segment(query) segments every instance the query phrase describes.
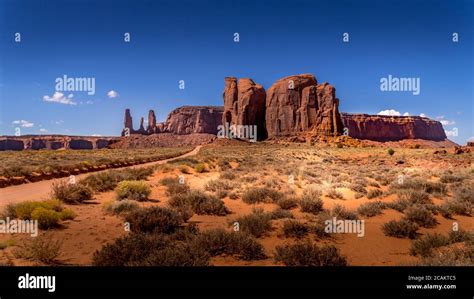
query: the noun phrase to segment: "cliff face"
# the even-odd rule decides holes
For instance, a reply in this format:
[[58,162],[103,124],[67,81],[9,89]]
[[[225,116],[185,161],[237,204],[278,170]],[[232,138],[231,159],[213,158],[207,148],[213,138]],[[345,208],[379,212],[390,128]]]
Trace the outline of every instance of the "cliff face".
[[171,133],[181,135],[196,133],[200,133],[217,134],[218,130],[218,127],[221,123],[223,112],[223,108],[219,106],[182,106],[170,112],[166,121],[160,125],[160,133]]
[[223,95],[224,103],[224,111],[222,120],[222,124],[239,125],[257,126],[257,138],[261,140],[266,138],[265,119],[265,108],[266,96],[265,89],[260,85],[255,83],[252,79],[244,78],[238,80],[234,77],[225,77],[225,87]]
[[348,135],[354,138],[378,141],[397,141],[405,139],[423,139],[437,141],[444,141],[447,137],[441,123],[437,121],[428,118],[416,116],[384,116],[378,115],[356,114],[341,113],[343,126],[348,129]]
[[266,100],[266,129],[268,133],[268,137],[293,136],[301,132],[306,132],[310,131],[318,135],[336,135],[342,133],[342,125],[338,109],[339,100],[335,97],[335,88],[328,83],[318,84],[316,78],[310,74],[303,74],[287,77],[276,81],[268,90]]
[[99,149],[107,147],[110,144],[118,140],[118,138],[108,137],[89,137],[59,136],[54,136],[9,136],[0,138],[0,150],[36,150],[47,149],[51,150],[62,149]]
[[130,134],[149,135],[157,133],[170,133],[179,135],[183,135],[197,133],[217,134],[219,125],[221,124],[223,112],[223,107],[219,106],[185,106],[174,109],[170,112],[165,122],[157,123],[154,111],[150,109],[148,116],[148,124],[145,130],[143,117],[141,118],[139,130],[134,130],[129,108],[125,110],[125,119],[124,124],[125,128],[122,132],[122,136],[124,136],[126,131],[130,131]]

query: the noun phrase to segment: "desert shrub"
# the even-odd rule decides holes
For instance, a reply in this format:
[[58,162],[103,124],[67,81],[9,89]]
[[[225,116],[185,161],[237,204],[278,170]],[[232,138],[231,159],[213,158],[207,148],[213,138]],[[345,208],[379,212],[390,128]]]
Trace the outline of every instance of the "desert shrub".
[[350,189],[358,193],[362,194],[366,194],[367,192],[366,188],[365,190],[365,185],[353,183],[349,185],[349,189]]
[[307,235],[309,231],[309,230],[308,226],[298,221],[294,220],[286,220],[283,224],[283,232],[285,236],[286,237],[290,237],[301,238]]
[[283,197],[277,201],[277,203],[280,207],[281,208],[287,210],[292,209],[298,206],[298,201],[296,198],[292,197]]
[[154,251],[150,254],[146,256],[138,262],[131,262],[130,266],[159,266],[174,267],[207,266],[209,265],[209,253],[203,248],[197,248],[186,242],[175,242],[171,246],[167,246],[159,250]]
[[80,183],[89,187],[93,190],[98,192],[102,192],[110,190],[112,190],[116,187],[118,180],[118,176],[115,172],[111,171],[105,171],[107,172],[103,172],[95,174],[90,175],[80,181]]
[[174,207],[188,207],[193,210],[196,214],[203,215],[213,215],[224,216],[231,212],[225,206],[224,202],[216,197],[197,190],[193,190],[186,193],[180,194],[175,195],[170,199],[169,204]]
[[414,178],[405,179],[402,183],[397,182],[390,184],[390,190],[396,192],[401,189],[409,189],[421,191],[424,191],[431,194],[446,194],[447,189],[445,183],[436,182],[432,182],[420,179]]
[[437,254],[434,254],[426,257],[422,257],[421,261],[416,265],[427,266],[472,266],[474,263],[474,245],[468,245],[467,248],[446,248],[443,250],[438,250]]
[[317,214],[323,210],[323,201],[319,198],[314,198],[314,199],[307,197],[302,197],[302,198],[299,203],[300,205],[301,211],[313,214]]
[[107,206],[106,209],[107,212],[114,215],[121,215],[135,210],[139,208],[138,204],[135,202],[130,200],[124,199],[126,200],[118,201],[114,202]]
[[474,204],[474,184],[469,184],[471,185],[461,186],[455,190],[454,191],[454,198],[458,201],[464,201]]
[[249,235],[242,232],[228,232],[222,229],[214,229],[202,233],[197,236],[193,242],[194,248],[205,248],[211,256],[217,256],[223,254],[233,255],[240,259],[247,260],[257,260],[266,258],[264,251],[263,246]]
[[69,184],[65,181],[61,181],[57,183],[53,183],[52,188],[52,197],[57,199],[65,203],[70,204],[78,204],[84,201],[91,200],[93,194],[92,189],[85,185],[77,183],[78,184]]
[[448,235],[448,239],[450,244],[455,243],[462,242],[466,242],[464,241],[470,242],[474,241],[474,233],[472,232],[467,232],[463,230],[460,230],[456,231],[450,231],[450,233]]
[[416,206],[409,207],[404,211],[405,217],[406,219],[419,225],[420,226],[429,228],[434,226],[437,224],[436,220],[433,215],[432,212],[423,206],[418,205],[414,205]]
[[341,256],[339,251],[335,246],[329,245],[324,245],[320,247],[318,245],[308,242],[303,242],[290,245],[278,246],[277,245],[275,255],[275,261],[280,262],[288,266],[347,266],[347,261],[345,257]]
[[202,173],[206,171],[206,165],[203,163],[199,163],[194,166],[194,170],[198,173]]
[[139,264],[142,260],[155,251],[162,249],[169,245],[170,241],[164,235],[156,234],[133,233],[117,239],[111,244],[106,244],[100,251],[96,251],[93,256],[93,265],[98,266],[127,266],[133,264]]
[[413,242],[410,249],[410,255],[420,255],[424,257],[428,256],[432,254],[432,249],[450,244],[448,238],[438,233],[428,234],[414,241]]
[[367,193],[367,197],[368,199],[372,199],[380,196],[383,194],[383,191],[379,189],[370,189]]
[[162,186],[167,186],[175,184],[179,184],[179,179],[176,177],[171,177],[167,176],[169,177],[165,177],[159,180],[159,184],[164,185]]
[[393,220],[386,223],[382,226],[382,229],[385,235],[400,238],[405,238],[407,237],[411,239],[415,239],[417,235],[418,226],[417,224],[405,219],[401,219],[403,220],[397,221]]
[[391,148],[390,147],[387,151],[387,153],[391,156],[396,152]]
[[55,211],[50,209],[46,209],[42,207],[41,207],[34,209],[31,214],[31,218],[32,220],[36,220],[38,221],[38,225],[40,229],[48,229],[53,228],[59,226],[60,217],[59,213]]
[[63,209],[63,210],[59,212],[59,216],[61,220],[73,220],[77,216],[75,212],[73,210],[67,209]]
[[386,203],[386,207],[389,208],[402,212],[410,205],[410,202],[407,200],[402,199],[398,199],[394,201],[389,203]]
[[330,215],[339,219],[353,220],[357,220],[358,219],[357,214],[353,212],[348,210],[342,206],[338,204],[336,204],[332,209],[330,212]]
[[32,240],[27,243],[20,245],[13,253],[15,257],[35,261],[40,262],[46,264],[53,264],[56,260],[59,255],[62,244],[59,240],[53,240],[52,238],[44,236],[37,236],[39,237],[32,238]]
[[344,197],[342,193],[334,189],[329,189],[326,195],[328,197],[332,199],[343,199]]
[[271,220],[271,216],[263,211],[263,209],[254,209],[252,213],[241,217],[237,218],[233,223],[237,222],[239,225],[239,229],[244,232],[252,235],[258,238],[262,236],[272,229]]
[[276,190],[270,188],[264,187],[260,187],[262,188],[254,188],[246,190],[243,195],[242,198],[243,201],[248,204],[252,204],[260,202],[276,202],[283,197],[282,193]]
[[219,178],[221,179],[234,180],[236,177],[235,173],[233,171],[227,170],[229,171],[225,171],[221,173]]
[[133,232],[142,232],[147,233],[151,232],[166,233],[168,234],[174,232],[183,223],[183,219],[181,215],[176,211],[171,209],[158,207],[151,207],[147,208],[142,208],[133,210],[126,214],[125,220],[130,224],[130,230]]
[[274,220],[286,218],[294,218],[293,213],[292,215],[291,211],[282,209],[280,208],[276,208],[278,209],[271,211],[273,212],[267,213],[269,214],[271,219]]
[[465,177],[461,175],[457,175],[449,173],[444,173],[440,178],[440,182],[445,183],[452,183],[464,181]]
[[453,214],[469,216],[473,215],[472,214],[472,205],[470,202],[466,201],[462,201],[454,199],[452,199],[447,201],[441,206],[441,210],[445,211],[445,213],[448,218]]
[[166,194],[169,196],[173,196],[175,195],[188,193],[190,190],[189,186],[186,184],[182,184],[178,182],[174,182],[176,183],[168,184],[167,187]]
[[208,182],[205,186],[205,190],[215,192],[221,190],[232,190],[234,187],[230,181],[226,180],[218,179],[220,180],[212,180]]
[[146,182],[142,181],[121,181],[115,189],[117,200],[125,200],[123,199],[142,201],[148,200],[148,196],[151,194],[151,189]]
[[422,190],[415,190],[410,189],[406,190],[399,190],[396,192],[399,199],[408,201],[411,204],[431,204],[431,201],[429,197],[429,194]]
[[179,168],[179,171],[184,174],[189,174],[190,172],[189,167],[185,165],[181,165]]
[[371,202],[363,204],[357,209],[357,213],[360,215],[367,217],[372,217],[377,215],[382,214],[382,210],[387,206],[385,204],[379,201],[375,202]]

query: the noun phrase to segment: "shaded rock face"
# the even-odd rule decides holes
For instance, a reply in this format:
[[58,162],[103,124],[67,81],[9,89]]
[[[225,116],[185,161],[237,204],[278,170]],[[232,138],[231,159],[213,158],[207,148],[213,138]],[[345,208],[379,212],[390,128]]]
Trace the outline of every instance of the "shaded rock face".
[[338,109],[339,101],[335,95],[335,88],[329,84],[325,83],[318,85],[315,77],[310,74],[304,74],[287,77],[276,81],[268,90],[266,98],[266,129],[268,133],[268,137],[291,136],[297,135],[301,132],[306,132],[310,131],[315,134],[322,135],[336,135],[342,133],[342,124]]
[[156,122],[156,118],[155,114],[153,110],[149,110],[148,117],[148,123],[147,130],[146,130],[148,134],[152,134],[157,132]]
[[238,80],[234,77],[225,77],[225,86],[223,94],[224,104],[224,110],[222,120],[223,126],[227,123],[230,125],[242,125],[257,126],[257,139],[266,139],[265,108],[266,96],[265,89],[260,85],[255,83],[252,79],[244,78]]
[[74,139],[69,142],[69,148],[72,149],[93,149],[93,145],[91,141],[86,140],[82,139]]
[[161,126],[161,131],[159,132],[170,133],[180,135],[196,133],[200,133],[217,134],[218,130],[218,127],[221,123],[223,112],[223,108],[218,106],[184,106],[174,110],[169,114],[167,119]]
[[348,135],[354,138],[378,141],[397,141],[405,139],[421,139],[437,141],[444,141],[447,137],[441,123],[438,121],[432,120],[428,118],[416,116],[387,116],[360,114],[355,114],[341,113],[342,120],[343,124],[347,131]]
[[23,150],[24,148],[24,142],[21,140],[3,139],[1,140],[0,141],[0,150]]
[[[218,134],[218,127],[221,123],[223,112],[223,108],[220,106],[184,106],[175,109],[170,112],[165,122],[156,123],[156,118],[153,110],[150,110],[148,116],[148,125],[146,131],[143,124],[144,120],[142,116],[139,130],[134,130],[132,125],[127,124],[127,120],[131,110],[126,109],[125,114],[125,128],[128,126],[130,134],[148,135],[158,133],[171,133],[179,135],[198,133]],[[124,136],[125,129],[124,129],[121,136]]]

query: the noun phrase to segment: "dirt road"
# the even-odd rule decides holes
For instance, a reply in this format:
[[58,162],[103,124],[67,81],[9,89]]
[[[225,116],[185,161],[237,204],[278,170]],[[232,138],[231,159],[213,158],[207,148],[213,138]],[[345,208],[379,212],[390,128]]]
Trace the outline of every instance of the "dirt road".
[[[16,203],[26,201],[35,201],[48,199],[51,191],[51,187],[53,183],[62,180],[69,179],[67,178],[59,178],[55,179],[47,180],[37,182],[13,186],[4,188],[0,188],[0,211],[4,210],[4,207],[11,203]],[[196,155],[202,146],[198,146],[191,151],[185,154],[172,158],[142,164],[119,168],[115,169],[136,168],[147,167],[186,157]],[[87,173],[76,175],[76,180],[79,180],[91,174],[102,172],[108,170],[104,170],[91,173]]]

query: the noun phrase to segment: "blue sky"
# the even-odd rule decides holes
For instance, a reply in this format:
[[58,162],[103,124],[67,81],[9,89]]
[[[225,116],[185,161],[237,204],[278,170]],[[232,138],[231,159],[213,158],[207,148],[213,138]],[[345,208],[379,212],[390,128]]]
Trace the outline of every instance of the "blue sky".
[[[130,108],[137,128],[140,115],[146,117],[148,109],[154,109],[159,121],[163,121],[170,110],[181,105],[221,105],[225,76],[250,77],[267,88],[279,78],[300,73],[313,73],[320,82],[329,82],[336,87],[341,111],[375,114],[387,110],[414,115],[423,114],[443,121],[447,132],[457,128],[458,136],[449,137],[460,144],[474,136],[473,113],[473,1],[368,1],[325,1],[205,0],[143,1],[0,0],[0,135],[13,135],[19,126],[22,134],[118,135],[122,130],[124,108]],[[64,96],[55,96],[55,79],[62,76],[95,78],[95,95],[89,95],[85,92],[63,92]],[[420,78],[420,95],[416,96],[409,92],[381,92],[380,79],[387,76]],[[125,31],[131,33],[131,43],[123,41]],[[452,42],[453,31],[459,34],[459,43]],[[349,33],[349,43],[342,42],[344,32]],[[179,89],[179,80],[185,80],[185,89]],[[113,90],[119,95],[111,98],[106,94]],[[16,32],[21,33],[21,42],[15,42]],[[240,36],[240,42],[233,42],[236,31]]]

